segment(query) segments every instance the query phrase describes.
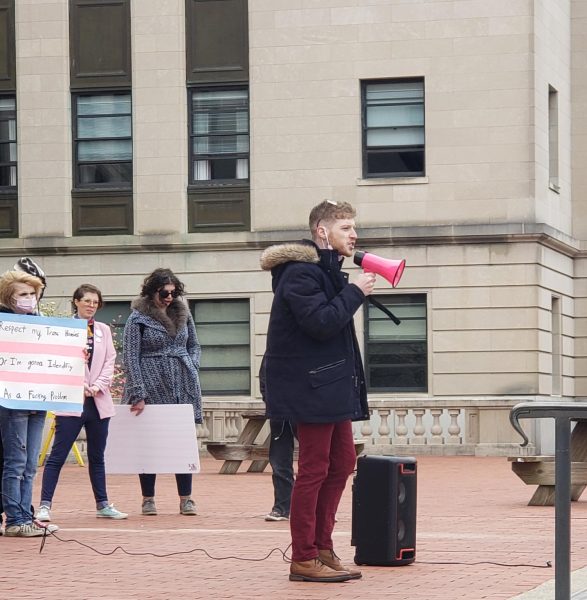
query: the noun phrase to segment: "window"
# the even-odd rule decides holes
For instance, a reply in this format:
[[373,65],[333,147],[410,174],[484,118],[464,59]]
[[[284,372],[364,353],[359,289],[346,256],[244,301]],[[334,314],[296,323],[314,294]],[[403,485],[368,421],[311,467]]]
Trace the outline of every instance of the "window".
[[549,85],[548,102],[548,137],[549,159],[549,184],[552,189],[557,192],[560,190],[559,183],[559,153],[558,130],[558,92]]
[[210,395],[250,394],[250,317],[249,300],[211,300],[191,302],[199,341],[202,347],[202,360],[200,368],[200,380],[203,393]]
[[17,156],[16,123],[16,103],[14,94],[9,96],[0,96],[0,237],[18,237],[18,208],[17,185]]
[[551,352],[552,368],[552,384],[551,395],[556,396],[560,396],[562,392],[562,342],[561,319],[561,298],[553,296],[551,300],[551,330],[552,348]]
[[132,143],[131,96],[127,93],[115,94],[83,95],[75,96],[75,186],[79,188],[91,187],[130,188],[132,184]]
[[16,103],[14,97],[0,97],[0,188],[4,191],[15,190],[17,186],[17,159],[16,136]]
[[227,231],[250,231],[249,99],[248,94],[249,68],[249,52],[248,31],[249,13],[247,0],[186,0],[186,77],[189,124],[188,229],[189,233]]
[[362,89],[363,115],[363,174],[364,178],[420,176],[425,175],[424,90],[424,79],[386,81],[363,82]]
[[130,0],[69,0],[70,86],[72,92],[73,140],[72,230],[74,235],[133,234],[133,192],[132,103],[130,91],[132,86],[131,25]]
[[402,321],[398,327],[379,309],[369,304],[366,309],[366,366],[367,382],[369,391],[394,392],[427,392],[427,341],[426,296],[422,294],[397,294],[375,297]]
[[249,133],[248,92],[246,88],[191,90],[191,183],[207,183],[249,180]]

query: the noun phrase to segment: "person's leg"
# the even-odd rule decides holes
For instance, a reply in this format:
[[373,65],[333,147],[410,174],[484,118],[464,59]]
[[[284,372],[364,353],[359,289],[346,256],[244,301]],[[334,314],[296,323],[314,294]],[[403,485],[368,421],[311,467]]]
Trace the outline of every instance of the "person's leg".
[[178,493],[180,500],[180,512],[182,515],[193,516],[197,515],[195,504],[191,497],[192,489],[192,474],[190,473],[175,474]]
[[[31,411],[28,416],[26,436],[26,464],[21,483],[21,504],[29,509],[32,503],[33,485],[38,466],[38,460],[42,442],[42,436],[46,415],[46,411]],[[27,523],[32,521],[32,515],[27,519]]]
[[140,483],[142,495],[145,498],[153,498],[155,495],[155,490],[156,474],[148,474],[140,473],[139,476]]
[[84,411],[84,426],[86,431],[87,441],[87,450],[90,480],[96,504],[96,508],[99,510],[109,505],[106,484],[104,454],[107,440],[110,418],[101,419],[99,414],[92,399],[88,399],[85,404]]
[[24,511],[21,499],[21,483],[27,463],[27,439],[28,411],[13,410],[0,407],[0,432],[2,439],[4,451],[4,464],[2,486],[4,511],[6,515],[6,526],[19,525],[29,522],[32,516],[28,511],[30,500]]
[[187,497],[191,496],[192,490],[192,474],[190,473],[175,474],[178,493],[180,497]]
[[328,474],[320,489],[316,511],[316,544],[319,550],[333,550],[332,533],[334,528],[336,512],[348,478],[355,468],[356,460],[351,420],[335,424],[331,438],[330,457]]
[[67,417],[59,416],[55,418],[55,434],[53,444],[43,472],[40,505],[50,508],[62,467],[82,427],[82,417]]
[[316,544],[316,510],[321,486],[328,475],[330,460],[331,437],[335,424],[297,423],[297,431],[299,447],[298,471],[293,490],[291,503],[290,524],[292,539],[292,561],[296,562],[307,561],[318,557],[318,548]]
[[291,502],[291,497],[294,481],[293,461],[294,439],[292,428],[289,422],[285,421],[270,421],[271,436],[269,450],[269,460],[272,470],[272,480],[274,491],[274,504],[271,512],[284,517],[289,517]]
[[156,515],[157,511],[154,499],[155,493],[156,474],[139,474],[140,485],[143,498],[142,503],[142,515]]

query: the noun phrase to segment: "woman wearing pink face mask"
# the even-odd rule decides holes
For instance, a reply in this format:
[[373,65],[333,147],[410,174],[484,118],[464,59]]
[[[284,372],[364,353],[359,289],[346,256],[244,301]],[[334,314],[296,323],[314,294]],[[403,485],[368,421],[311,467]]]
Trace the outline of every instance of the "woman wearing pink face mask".
[[[44,535],[46,529],[34,523],[31,508],[33,482],[37,467],[37,462],[42,439],[43,427],[46,415],[45,411],[10,409],[0,406],[0,431],[4,453],[4,466],[2,478],[2,488],[3,505],[6,518],[6,525],[4,533],[5,537],[35,537]],[[36,314],[38,301],[44,286],[40,279],[22,271],[7,271],[0,279],[0,313],[27,314]],[[47,528],[50,532],[59,529],[52,525]]]

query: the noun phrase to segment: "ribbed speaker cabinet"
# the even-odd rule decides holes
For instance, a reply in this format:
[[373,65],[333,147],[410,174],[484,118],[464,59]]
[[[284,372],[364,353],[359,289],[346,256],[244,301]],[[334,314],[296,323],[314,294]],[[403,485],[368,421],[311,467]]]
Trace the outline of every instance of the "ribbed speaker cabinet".
[[353,482],[352,527],[352,536],[351,545],[355,546],[355,564],[360,565],[387,566],[400,566],[415,562],[416,542],[417,461],[414,457],[360,456],[357,461],[357,471]]

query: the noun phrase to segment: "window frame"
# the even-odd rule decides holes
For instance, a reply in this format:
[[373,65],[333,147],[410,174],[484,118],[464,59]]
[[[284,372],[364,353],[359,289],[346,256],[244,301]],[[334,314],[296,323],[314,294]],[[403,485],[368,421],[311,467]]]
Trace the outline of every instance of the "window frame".
[[[133,104],[132,91],[128,89],[94,89],[96,90],[72,91],[72,154],[73,176],[73,191],[102,190],[107,191],[118,190],[129,192],[133,191],[134,165],[133,112]],[[78,98],[83,97],[100,96],[103,95],[126,95],[130,97],[130,113],[102,115],[99,117],[124,116],[129,116],[131,123],[131,136],[94,138],[89,139],[85,138],[81,139],[78,135]],[[79,167],[81,163],[78,159],[78,142],[93,141],[120,141],[131,140],[131,160],[114,160],[94,161],[86,164],[126,164],[130,162],[130,180],[129,184],[115,183],[81,183]]]
[[[248,190],[250,186],[251,158],[250,143],[251,139],[250,124],[250,87],[248,83],[239,82],[210,85],[190,85],[187,90],[188,114],[188,189],[197,190],[216,188],[236,187]],[[237,152],[226,155],[213,154],[197,155],[194,150],[195,141],[197,137],[214,137],[214,134],[202,135],[194,133],[194,112],[193,103],[194,95],[199,92],[218,91],[230,91],[233,90],[245,91],[247,103],[247,134],[216,134],[216,137],[232,135],[237,137],[246,135],[248,143],[248,150],[246,154]],[[201,156],[200,160],[209,160],[220,157],[239,159],[246,158],[247,162],[247,177],[243,178],[196,180],[194,176],[194,167],[198,156]]]
[[229,389],[206,391],[202,385],[202,373],[209,372],[218,372],[241,371],[246,370],[242,367],[236,366],[222,366],[204,367],[200,364],[200,383],[202,387],[202,395],[211,396],[250,396],[252,392],[253,378],[252,369],[251,350],[252,346],[251,333],[252,322],[251,315],[251,297],[222,297],[218,298],[191,298],[189,301],[190,311],[194,320],[203,356],[206,348],[227,347],[227,344],[203,344],[197,329],[202,325],[220,325],[240,324],[244,322],[239,320],[221,321],[196,321],[196,304],[204,302],[211,303],[219,302],[230,303],[246,303],[248,310],[248,336],[247,343],[237,344],[231,344],[229,348],[247,348],[249,357],[248,366],[248,389]]
[[[14,120],[15,134],[14,140],[6,139],[6,142],[0,137],[0,145],[6,144],[8,145],[15,144],[18,153],[18,139],[17,116],[17,101],[16,94],[12,93],[0,93],[0,100],[7,99],[14,101],[14,109],[11,111],[0,111],[0,121],[7,121]],[[15,185],[0,185],[0,193],[13,195],[17,193],[18,189],[18,155],[15,160],[4,162],[0,159],[0,168],[5,167],[11,168],[14,167],[15,171]]]
[[[429,333],[428,329],[429,321],[429,301],[428,294],[424,292],[417,292],[415,293],[385,293],[374,295],[374,298],[394,312],[394,307],[385,304],[388,298],[412,297],[416,297],[420,298],[424,306],[425,323],[424,321],[425,340],[423,341],[425,361],[422,365],[425,380],[423,386],[419,389],[412,388],[388,386],[384,387],[373,387],[371,380],[371,370],[372,362],[370,348],[372,344],[387,344],[392,347],[397,342],[393,340],[387,341],[382,340],[372,341],[369,339],[369,335],[371,324],[369,317],[369,311],[372,310],[380,312],[381,316],[376,319],[382,321],[389,320],[390,327],[396,327],[387,316],[369,303],[366,303],[364,309],[364,345],[365,377],[368,393],[416,394],[428,394],[430,388],[429,365]],[[404,317],[400,317],[402,321],[409,320]]]
[[[414,178],[426,176],[426,96],[425,77],[408,77],[406,78],[400,78],[361,80],[361,131],[362,137],[361,141],[362,151],[362,175],[364,179],[401,178]],[[402,146],[393,146],[381,147],[380,152],[386,151],[390,148],[406,151],[422,152],[422,171],[410,171],[375,173],[369,173],[368,166],[368,161],[369,155],[367,143],[367,135],[369,130],[376,129],[367,127],[367,114],[368,110],[367,99],[367,90],[368,86],[373,85],[391,83],[409,83],[412,82],[422,82],[422,111],[423,121],[422,128],[424,136],[424,142],[422,145]],[[396,128],[402,128],[401,125]]]

